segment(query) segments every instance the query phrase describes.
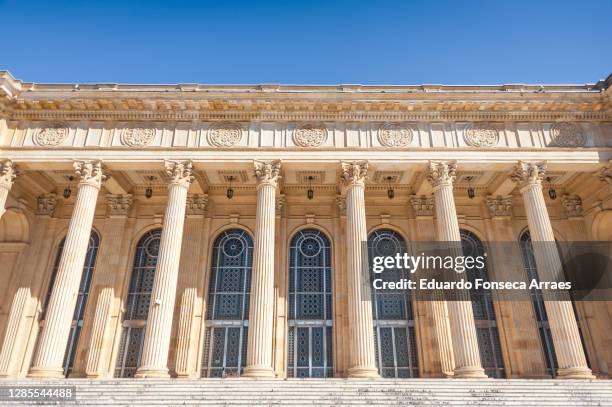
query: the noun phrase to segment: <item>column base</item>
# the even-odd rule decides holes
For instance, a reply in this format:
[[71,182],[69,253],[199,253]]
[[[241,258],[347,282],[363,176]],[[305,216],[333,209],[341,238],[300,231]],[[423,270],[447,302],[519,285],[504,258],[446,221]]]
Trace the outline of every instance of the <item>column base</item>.
[[463,366],[465,367],[455,368],[453,378],[460,379],[484,379],[489,377],[484,373],[484,368],[478,366]]
[[348,378],[362,378],[377,379],[381,377],[378,371],[375,367],[365,366],[355,366],[348,369]]
[[260,366],[248,366],[244,368],[244,373],[240,376],[250,378],[274,378],[276,377],[272,368],[268,367]]
[[27,375],[28,378],[39,379],[64,379],[65,377],[64,372],[62,367],[55,368],[45,367],[31,367]]
[[587,367],[570,367],[572,368],[558,369],[557,372],[557,379],[597,379],[592,373],[591,369]]
[[135,375],[135,378],[168,378],[170,377],[168,368],[161,368],[139,367]]

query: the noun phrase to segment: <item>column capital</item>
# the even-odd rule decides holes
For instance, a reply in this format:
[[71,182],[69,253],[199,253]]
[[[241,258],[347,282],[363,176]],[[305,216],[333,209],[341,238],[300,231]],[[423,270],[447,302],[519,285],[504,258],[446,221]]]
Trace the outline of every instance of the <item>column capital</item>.
[[276,196],[275,203],[275,207],[277,216],[279,216],[283,207],[285,206],[286,202],[286,198],[285,194],[279,194]]
[[42,215],[51,216],[55,209],[57,202],[57,195],[54,193],[50,193],[46,194],[43,194],[37,197],[37,214]]
[[426,177],[427,181],[436,189],[444,185],[452,185],[456,176],[456,172],[457,166],[456,161],[452,160],[453,161],[430,161],[429,166]]
[[89,161],[75,161],[73,164],[74,169],[77,176],[80,177],[80,185],[83,184],[89,185],[99,189],[104,181],[106,180],[106,176],[103,171],[102,162],[98,160],[93,160]]
[[367,177],[368,165],[368,161],[355,161],[351,162],[341,162],[341,179],[345,187],[349,187],[358,185],[363,186],[365,185],[365,181]]
[[170,179],[169,185],[176,185],[188,188],[194,178],[192,174],[192,168],[193,164],[190,160],[184,161],[177,161],[165,160],[164,164],[166,172]]
[[6,189],[10,189],[13,183],[13,182],[17,175],[17,171],[15,166],[9,158],[5,160],[0,160],[0,186]]
[[511,180],[518,184],[519,188],[523,188],[532,185],[540,185],[544,177],[546,170],[546,162],[532,162],[518,161],[518,162],[513,169],[511,176]]
[[583,209],[582,206],[582,202],[581,198],[577,195],[567,195],[567,194],[562,197],[562,204],[569,219],[570,218],[578,218],[582,216]]
[[340,216],[346,216],[346,196],[340,195],[342,194],[337,194],[336,197],[335,201],[338,208],[338,212]]
[[411,197],[410,202],[414,210],[417,217],[432,217],[434,209],[434,198],[431,196],[415,196],[417,195]]
[[611,186],[612,186],[612,162],[605,167],[604,167],[597,172],[596,175],[600,181],[606,183]]
[[107,194],[106,196],[108,211],[109,216],[127,216],[129,210],[132,205],[133,201],[133,196],[130,194],[121,195],[123,194]]
[[280,160],[262,161],[254,160],[254,173],[257,180],[257,188],[262,186],[267,185],[271,186],[275,188],[278,186],[278,181],[281,177],[280,174],[280,170],[281,164]]
[[188,216],[200,216],[205,214],[208,202],[208,195],[204,194],[204,195],[195,194],[193,195],[188,195],[186,203],[186,211]]
[[488,195],[486,198],[486,203],[489,213],[492,218],[509,217],[513,216],[512,215],[512,204],[513,204],[511,196],[496,196]]

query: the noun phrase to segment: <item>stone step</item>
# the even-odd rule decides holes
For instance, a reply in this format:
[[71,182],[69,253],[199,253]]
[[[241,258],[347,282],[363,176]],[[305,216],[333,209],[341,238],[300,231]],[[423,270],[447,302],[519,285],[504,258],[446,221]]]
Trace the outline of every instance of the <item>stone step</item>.
[[78,379],[52,380],[6,379],[0,381],[1,386],[45,386],[72,385],[77,387],[77,404],[92,406],[177,406],[197,405],[218,406],[285,405],[296,406],[377,405],[436,406],[464,406],[468,405],[492,407],[515,407],[535,406],[539,407],[612,406],[612,381],[606,380],[585,381],[575,380],[481,380],[417,379],[395,380],[302,379],[274,380],[225,379],[192,379],[188,380],[168,379],[120,379],[100,380]]

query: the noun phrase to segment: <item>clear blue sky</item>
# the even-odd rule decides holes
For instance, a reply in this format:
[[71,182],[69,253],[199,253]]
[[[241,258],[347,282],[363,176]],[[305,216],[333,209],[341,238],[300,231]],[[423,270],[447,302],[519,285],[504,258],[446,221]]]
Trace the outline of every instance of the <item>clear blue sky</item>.
[[544,83],[581,83],[594,82],[612,73],[612,0],[540,1],[536,0],[440,1],[338,1],[332,0],[286,1],[114,1],[50,1],[0,0],[0,70],[7,69],[18,79],[37,82],[178,83],[399,84],[441,83],[456,84]]

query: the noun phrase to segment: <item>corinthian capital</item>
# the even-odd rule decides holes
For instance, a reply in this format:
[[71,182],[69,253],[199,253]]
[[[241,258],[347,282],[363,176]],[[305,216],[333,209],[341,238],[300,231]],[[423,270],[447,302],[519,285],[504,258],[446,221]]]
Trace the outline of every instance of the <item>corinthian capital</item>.
[[601,169],[597,174],[597,176],[600,181],[612,186],[612,163],[607,165],[608,166]]
[[368,163],[365,161],[356,161],[352,162],[341,162],[342,170],[341,177],[342,181],[346,187],[353,185],[359,185],[363,186],[365,182],[367,174],[368,168]]
[[47,193],[49,194],[44,194],[40,195],[37,199],[37,214],[42,215],[46,215],[51,216],[55,209],[57,202],[57,198],[56,194],[52,193]]
[[511,175],[511,179],[521,187],[532,185],[540,184],[544,176],[546,169],[546,162],[529,162],[519,161],[515,166]]
[[280,179],[280,167],[281,165],[280,160],[275,160],[271,161],[254,161],[254,173],[258,183],[258,187],[264,185],[270,185],[276,188],[278,184],[278,180]]
[[582,202],[581,198],[577,195],[564,195],[562,199],[562,204],[568,217],[571,218],[581,217],[583,212],[582,206]]
[[104,175],[101,161],[97,160],[92,161],[75,161],[73,165],[76,174],[80,179],[80,184],[85,184],[93,186],[99,189],[106,178],[106,175]]
[[5,189],[10,189],[14,180],[17,176],[15,167],[12,162],[12,161],[7,159],[0,161],[0,187],[7,188]]
[[413,208],[417,216],[421,217],[424,216],[433,216],[434,206],[434,198],[430,196],[422,196],[418,197],[416,196],[412,196],[410,201]]
[[186,161],[172,161],[166,160],[164,163],[166,172],[170,179],[169,183],[182,186],[188,188],[193,180],[192,169],[192,163],[190,160]]
[[512,196],[506,196],[505,197],[499,196],[494,197],[490,195],[486,197],[486,204],[488,208],[491,217],[508,217],[512,216]]
[[206,213],[206,209],[208,201],[208,195],[200,195],[194,194],[196,195],[188,195],[186,203],[186,209],[187,215],[193,215],[191,216],[199,215],[203,215]]
[[114,216],[126,216],[133,202],[133,198],[131,194],[124,194],[126,195],[118,194],[107,194],[106,196],[109,215]]
[[429,167],[428,172],[426,177],[428,182],[435,188],[442,185],[451,185],[454,181],[456,174],[456,167],[457,169],[456,161],[443,161],[437,162],[429,161]]

